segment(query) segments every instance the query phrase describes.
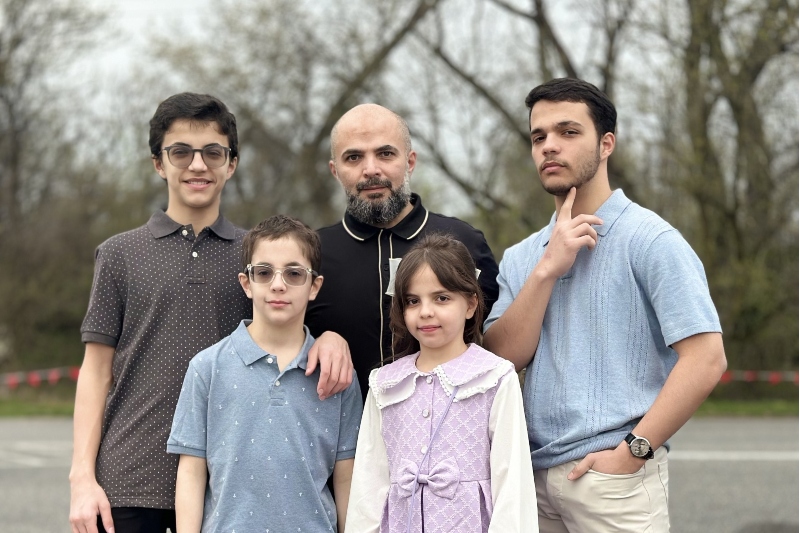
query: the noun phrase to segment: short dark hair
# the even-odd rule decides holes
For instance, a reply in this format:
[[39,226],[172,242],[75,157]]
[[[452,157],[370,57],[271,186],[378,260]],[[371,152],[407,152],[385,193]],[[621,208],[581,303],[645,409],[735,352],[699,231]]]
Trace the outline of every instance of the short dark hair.
[[274,215],[261,222],[249,231],[243,239],[242,260],[242,272],[246,272],[246,266],[251,263],[254,251],[259,241],[264,240],[276,240],[286,237],[293,238],[298,244],[310,263],[311,269],[319,273],[321,268],[321,243],[318,235],[315,231],[298,219],[285,215]]
[[430,267],[442,286],[449,291],[457,292],[468,298],[475,296],[477,300],[477,307],[472,317],[466,321],[463,338],[465,343],[480,343],[482,339],[482,326],[485,307],[482,291],[477,276],[475,263],[466,246],[453,236],[434,232],[423,237],[405,255],[401,261],[395,276],[394,293],[390,314],[390,326],[393,337],[393,347],[394,357],[398,358],[415,353],[420,350],[419,342],[409,331],[405,323],[404,313],[407,305],[406,300],[411,280],[418,271],[426,265]]
[[149,144],[152,156],[157,159],[161,153],[164,136],[175,121],[180,120],[187,120],[194,123],[216,123],[220,133],[227,136],[230,150],[230,159],[238,158],[238,137],[235,117],[228,109],[223,102],[215,97],[208,95],[184,92],[171,96],[160,103],[154,115],[149,122],[150,126]]
[[565,101],[570,102],[577,102],[586,104],[600,139],[606,132],[615,133],[617,114],[615,107],[606,94],[601,91],[595,86],[583,80],[572,78],[556,78],[538,86],[531,90],[525,100],[529,113],[528,118],[530,119],[533,106],[540,100],[559,102]]

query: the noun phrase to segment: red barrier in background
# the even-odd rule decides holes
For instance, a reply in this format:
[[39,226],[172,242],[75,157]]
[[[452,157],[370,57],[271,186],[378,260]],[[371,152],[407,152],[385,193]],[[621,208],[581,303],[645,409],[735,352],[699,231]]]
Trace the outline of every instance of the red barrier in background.
[[32,387],[39,387],[43,382],[53,386],[63,378],[67,378],[77,382],[79,371],[79,367],[61,367],[41,370],[15,372],[3,374],[0,374],[0,388],[6,388],[13,390],[22,384],[26,384]]
[[[67,378],[73,381],[77,381],[80,369],[76,366],[40,370],[15,372],[0,374],[0,388],[16,389],[20,384],[26,384],[32,387],[38,387],[44,382],[51,385],[55,385],[63,378]],[[728,370],[721,375],[720,383],[725,384],[733,382],[764,382],[774,385],[790,382],[796,385],[800,382],[798,371],[766,371],[744,370]]]
[[719,382],[723,384],[734,382],[766,382],[775,385],[782,383],[789,382],[798,385],[798,371],[766,371],[744,370],[729,370],[724,372]]

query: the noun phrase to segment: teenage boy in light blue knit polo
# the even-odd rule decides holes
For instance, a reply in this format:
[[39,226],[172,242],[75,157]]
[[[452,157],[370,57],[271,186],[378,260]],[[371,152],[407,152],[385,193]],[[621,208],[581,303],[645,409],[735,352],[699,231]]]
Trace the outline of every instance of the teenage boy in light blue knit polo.
[[498,277],[500,296],[485,323],[485,348],[514,362],[518,370],[527,367],[524,398],[542,533],[600,531],[668,532],[667,484],[667,440],[686,422],[717,383],[726,367],[719,320],[709,293],[702,263],[681,235],[658,215],[628,200],[621,190],[611,191],[606,164],[615,146],[616,110],[605,94],[587,82],[567,78],[553,80],[533,89],[527,97],[533,156],[543,187],[555,198],[556,211],[550,224],[505,252]]
[[[182,533],[227,531],[326,532],[343,530],[362,406],[359,384],[354,378],[347,390],[323,401],[317,395],[318,370],[309,376],[305,375],[309,352],[314,340],[303,323],[307,302],[315,298],[324,280],[319,274],[321,253],[318,235],[299,220],[278,214],[262,222],[245,236],[243,244],[243,273],[239,273],[240,284],[253,303],[253,321],[244,320],[231,335],[195,356],[190,363],[177,406],[167,450],[180,456],[176,488],[176,528]],[[326,483],[332,475],[336,504]]]

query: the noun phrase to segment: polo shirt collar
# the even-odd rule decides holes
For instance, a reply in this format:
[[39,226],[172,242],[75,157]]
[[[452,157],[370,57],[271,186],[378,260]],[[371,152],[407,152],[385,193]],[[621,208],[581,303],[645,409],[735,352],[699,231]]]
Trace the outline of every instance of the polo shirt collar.
[[[424,227],[428,219],[428,211],[422,204],[421,198],[415,193],[411,193],[411,197],[410,201],[413,207],[411,211],[397,225],[385,229],[404,239],[409,240],[417,236]],[[344,228],[350,236],[359,241],[364,241],[378,234],[383,228],[378,227],[363,223],[357,220],[346,212],[342,220]]]
[[[598,209],[594,214],[602,219],[604,223],[599,226],[594,226],[599,236],[605,236],[610,230],[613,225],[619,218],[628,206],[633,202],[627,198],[621,189],[616,189],[612,194]],[[543,236],[543,247],[548,244],[559,212],[555,212],[552,216],[549,225],[545,228]]]
[[[147,226],[154,238],[161,238],[171,234],[183,227],[180,223],[176,222],[167,215],[164,210],[159,210],[152,215],[147,224]],[[208,228],[212,231],[219,237],[226,240],[235,240],[235,226],[223,216],[219,215],[216,221]]]
[[212,231],[219,237],[225,240],[234,240],[236,235],[235,227],[233,224],[220,214],[215,222],[208,228]]
[[[247,330],[247,326],[251,324],[252,320],[247,319],[241,321],[238,327],[231,335],[231,341],[235,352],[245,365],[251,365],[269,354],[262,349],[255,343]],[[310,334],[308,328],[304,325],[305,340],[298,355],[284,368],[283,372],[296,368],[307,369],[308,353],[315,340]]]

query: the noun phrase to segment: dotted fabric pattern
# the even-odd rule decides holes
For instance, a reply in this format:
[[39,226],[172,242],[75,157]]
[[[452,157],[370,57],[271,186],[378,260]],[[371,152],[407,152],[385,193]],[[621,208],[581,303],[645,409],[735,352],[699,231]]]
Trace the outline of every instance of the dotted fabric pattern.
[[196,234],[191,226],[182,226],[160,211],[153,215],[146,225],[110,238],[97,248],[94,281],[88,310],[81,329],[83,341],[100,343],[116,347],[112,369],[113,381],[107,400],[96,474],[113,507],[173,508],[178,457],[167,453],[166,446],[176,404],[189,361],[193,356],[231,333],[242,319],[251,319],[252,306],[238,282],[244,231],[220,216],[213,225]]

